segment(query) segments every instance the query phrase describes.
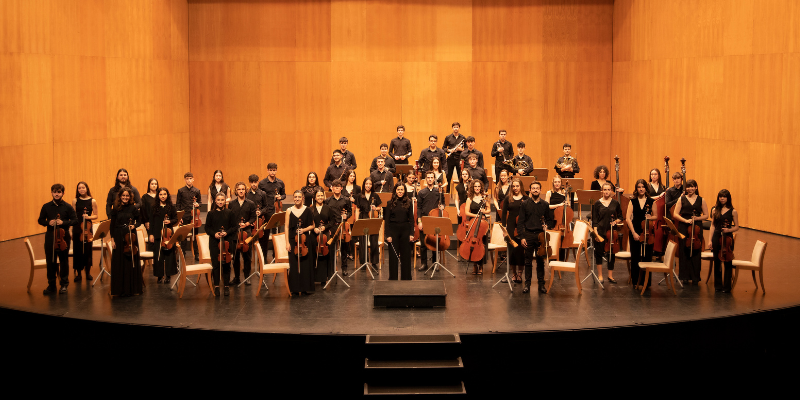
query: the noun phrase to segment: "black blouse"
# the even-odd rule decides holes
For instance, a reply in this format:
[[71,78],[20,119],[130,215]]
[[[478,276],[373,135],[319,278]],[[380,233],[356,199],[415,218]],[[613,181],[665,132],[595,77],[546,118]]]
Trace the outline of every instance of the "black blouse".
[[310,206],[312,212],[313,221],[315,227],[319,228],[321,223],[325,227],[328,234],[332,232],[340,221],[340,217],[334,214],[333,210],[327,205],[323,204],[319,211],[317,209],[317,205]]
[[634,197],[631,201],[629,207],[632,207],[632,223],[634,227],[635,232],[639,234],[643,233],[642,224],[646,217],[648,211],[654,215],[653,208],[654,200],[647,195],[644,208],[640,207],[640,203],[638,198]]
[[608,208],[599,200],[594,203],[592,207],[592,226],[596,228],[602,237],[610,228],[613,214],[615,220],[616,219],[624,220],[624,216],[622,215],[621,206],[617,200],[612,198]]
[[207,215],[206,222],[203,231],[209,235],[209,239],[215,243],[219,241],[214,235],[224,228],[227,235],[225,238],[228,242],[234,242],[236,239],[236,235],[239,226],[234,212],[229,209],[219,210],[211,210]]
[[177,210],[173,205],[167,206],[156,205],[154,206],[150,215],[149,220],[153,222],[150,223],[150,228],[147,234],[152,235],[156,238],[160,238],[162,226],[165,216],[168,216],[169,220],[165,225],[167,227],[174,227],[179,221],[177,218]]
[[141,219],[142,223],[146,223],[150,222],[150,217],[152,214],[153,209],[157,201],[156,197],[151,196],[151,195],[147,193],[141,197]]
[[409,198],[407,206],[404,206],[402,201],[398,201],[393,205],[390,201],[384,211],[384,222],[395,224],[413,224],[414,216],[412,203]]
[[371,210],[371,206],[376,206],[376,207],[381,205],[381,200],[379,196],[375,193],[371,193],[368,200],[363,193],[356,197],[356,206],[358,209],[358,219],[365,219],[369,218],[369,214]]
[[647,195],[651,197],[655,197],[665,192],[666,191],[666,187],[660,184],[658,185],[657,189],[654,189],[651,183],[649,181],[646,185],[647,191]]
[[304,198],[304,205],[309,206],[314,202],[314,196],[317,191],[325,191],[322,187],[318,185],[311,186],[305,185],[301,190],[303,194]]
[[215,184],[210,184],[209,189],[210,195],[209,202],[212,202],[216,197],[217,193],[222,193],[226,195],[227,198],[229,187],[225,182],[221,183],[221,188],[218,192]]
[[112,208],[110,216],[111,232],[115,241],[120,240],[128,233],[129,229],[128,225],[132,223],[135,227],[140,224],[140,213],[137,207],[133,204],[128,204],[126,205],[122,205],[118,208]]

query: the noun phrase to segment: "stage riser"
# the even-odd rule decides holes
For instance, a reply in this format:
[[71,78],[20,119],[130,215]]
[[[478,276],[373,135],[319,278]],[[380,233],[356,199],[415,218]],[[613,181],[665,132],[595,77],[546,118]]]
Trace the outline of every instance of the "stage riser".
[[376,281],[373,290],[373,295],[374,307],[446,307],[446,289],[443,281],[422,280],[406,281]]

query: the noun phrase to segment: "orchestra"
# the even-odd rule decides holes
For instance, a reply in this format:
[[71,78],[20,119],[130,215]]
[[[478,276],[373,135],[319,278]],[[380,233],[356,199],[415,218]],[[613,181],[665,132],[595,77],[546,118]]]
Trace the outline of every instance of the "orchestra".
[[[631,281],[634,288],[643,283],[638,264],[660,256],[668,240],[679,241],[679,280],[696,285],[700,280],[700,252],[712,249],[715,287],[718,292],[730,292],[732,264],[724,257],[738,226],[738,211],[733,208],[730,191],[721,190],[711,213],[694,180],[686,180],[685,168],[670,175],[668,162],[663,171],[665,179],[673,179],[669,188],[662,183],[662,169],[652,168],[644,179],[637,179],[632,195],[625,195],[618,182],[611,183],[609,167],[600,164],[593,169],[590,189],[601,193],[600,200],[592,201],[590,215],[582,215],[575,191],[561,179],[577,177],[581,169],[569,143],[563,144],[547,194],[536,180],[525,189],[520,177],[530,176],[534,162],[525,152],[526,142],[517,141],[515,155],[507,130],[500,130],[489,152],[495,160],[493,171],[484,168],[483,153],[476,148],[476,138],[461,133],[461,124],[455,121],[439,149],[437,135],[432,134],[415,160],[403,124],[396,127],[397,136],[379,146],[380,152],[371,162],[368,175],[358,186],[356,157],[348,148],[348,138],[341,137],[321,180],[316,172],[307,172],[305,184],[293,192],[293,205],[284,213],[282,202],[286,197],[286,185],[277,176],[277,163],[269,162],[264,180],[255,172],[231,188],[225,182],[222,170],[215,170],[207,191],[205,222],[199,213],[203,201],[192,172],[184,174],[184,185],[177,190],[174,205],[169,190],[153,178],[148,181],[146,194],[140,197],[125,168],[120,168],[106,201],[106,214],[112,219],[111,236],[112,256],[111,295],[128,296],[143,293],[140,258],[130,237],[140,225],[144,227],[148,251],[154,252],[153,275],[166,284],[178,271],[173,248],[167,248],[168,235],[182,225],[195,225],[182,250],[192,250],[195,262],[199,262],[198,233],[207,232],[216,294],[229,295],[229,285],[249,284],[255,246],[244,246],[258,239],[265,256],[272,245],[271,236],[283,230],[290,261],[289,283],[292,293],[314,293],[314,284],[324,284],[338,268],[346,278],[348,261],[353,259],[353,244],[364,239],[357,235],[351,241],[350,225],[359,219],[383,219],[382,234],[372,234],[368,240],[370,263],[380,265],[381,248],[389,259],[389,279],[413,280],[412,257],[421,257],[418,271],[426,271],[430,262],[443,262],[442,252],[430,254],[423,241],[414,234],[423,229],[422,216],[444,213],[444,209],[454,205],[457,217],[459,261],[472,264],[472,275],[482,275],[493,224],[500,224],[506,241],[522,244],[506,251],[511,282],[523,284],[523,294],[531,290],[534,258],[539,292],[544,294],[544,258],[539,249],[543,231],[561,231],[563,240],[578,218],[589,224],[599,282],[617,283],[613,276],[615,253],[621,248],[631,253]],[[46,227],[47,295],[56,292],[56,280],[60,277],[61,293],[66,293],[70,244],[73,250],[74,282],[92,281],[92,223],[98,220],[99,207],[86,182],[79,182],[72,203],[63,201],[64,185],[56,184],[51,187],[52,200],[44,205],[38,223]],[[665,218],[674,221],[683,238],[661,233]],[[581,256],[567,251],[573,243],[562,243],[558,260]],[[271,216],[281,212],[280,228],[264,229]],[[397,165],[413,165],[412,173],[399,173]],[[706,247],[703,232],[710,221],[710,242]],[[392,201],[382,202],[378,194],[392,193]],[[448,196],[451,181],[455,192]],[[608,272],[602,275],[604,261]],[[415,241],[420,251],[415,255]]]

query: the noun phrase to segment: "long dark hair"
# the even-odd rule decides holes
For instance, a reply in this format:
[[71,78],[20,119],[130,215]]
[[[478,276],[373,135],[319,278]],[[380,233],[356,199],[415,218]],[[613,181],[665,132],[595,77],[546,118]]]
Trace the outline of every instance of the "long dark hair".
[[719,198],[722,197],[726,197],[728,202],[724,205],[731,210],[735,209],[734,208],[732,203],[732,199],[730,191],[726,189],[722,189],[718,194],[714,210],[713,217],[715,221],[721,218],[723,205],[720,203]]
[[82,181],[80,181],[76,186],[76,193],[75,198],[78,199],[80,198],[80,194],[78,189],[81,184],[83,184],[86,188],[86,196],[88,197],[92,197],[89,187],[89,186],[86,182]]
[[115,176],[115,184],[114,188],[118,191],[122,186],[121,182],[119,180],[119,176],[120,172],[124,172],[128,175],[128,179],[126,185],[127,187],[131,187],[132,188],[133,186],[131,182],[130,173],[124,168],[120,168],[117,172]]
[[220,170],[215,170],[213,174],[212,175],[212,180],[209,186],[209,188],[215,187],[216,183],[215,176],[217,173],[220,173],[222,177],[220,181],[220,186],[225,185],[224,177],[224,173]]
[[[400,205],[405,208],[409,208],[411,206],[411,202],[408,191],[406,189],[404,184],[399,183],[393,187],[392,193],[392,197],[388,205],[391,209],[395,206],[400,202]],[[401,200],[397,195],[396,188],[402,186],[404,190],[404,194]]]
[[305,186],[311,186],[310,181],[309,183],[309,178],[312,174],[314,175],[316,180],[315,182],[315,186],[321,186],[320,184],[319,175],[315,172],[312,171],[307,174],[306,182]]
[[654,170],[655,171],[656,171],[658,175],[658,178],[657,183],[659,186],[663,186],[662,181],[661,171],[657,168],[655,168],[650,171],[647,182],[649,183],[651,182],[651,178],[650,176]]
[[128,187],[121,188],[117,193],[116,199],[114,201],[113,209],[118,210],[122,207],[121,197],[123,193],[127,192],[128,194],[129,192],[129,201],[128,205],[133,205],[134,203],[134,194],[132,189]]
[[647,191],[648,186],[648,182],[643,179],[638,179],[635,184],[634,189],[634,195],[637,199],[639,197],[638,190],[639,183],[640,184],[642,184],[644,189],[645,189],[644,197],[646,198],[648,194],[648,189]]
[[362,181],[361,190],[361,195],[363,198],[366,192],[366,182],[370,182],[371,183],[369,193],[371,194],[375,194],[374,185],[369,177],[367,177]]
[[157,195],[159,188],[160,190],[160,185],[157,179],[156,178],[152,178],[148,180],[147,185],[146,193],[150,193],[150,185],[154,180],[157,184],[157,186],[156,193]]
[[[156,191],[156,203],[159,207],[161,203],[159,196],[162,191],[165,191],[167,195],[167,198],[165,202],[165,210],[168,214],[174,207],[169,190],[165,187],[159,187]],[[153,207],[152,215],[155,216],[155,210],[157,210],[157,207]]]
[[474,186],[476,183],[480,184],[480,195],[482,196],[484,192],[483,182],[480,180],[472,180],[469,187],[468,194],[468,198],[470,199],[474,198],[475,195]]
[[686,190],[688,187],[692,187],[696,188],[695,195],[700,196],[698,184],[697,184],[696,180],[692,179],[691,179],[687,181],[683,189],[684,191],[684,195],[686,195]]

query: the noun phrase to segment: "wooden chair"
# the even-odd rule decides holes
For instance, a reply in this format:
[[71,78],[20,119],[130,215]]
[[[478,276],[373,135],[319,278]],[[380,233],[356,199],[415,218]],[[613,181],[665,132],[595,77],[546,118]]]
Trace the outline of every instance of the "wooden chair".
[[145,267],[153,264],[154,254],[152,251],[147,251],[146,241],[147,234],[146,230],[142,225],[136,229],[137,231],[137,236],[139,247],[139,253],[140,259],[142,263],[142,271],[144,271]]
[[758,287],[755,276],[756,271],[758,271],[761,284],[762,293],[765,294],[763,279],[763,264],[767,243],[763,241],[757,240],[750,261],[738,260],[733,260],[733,276],[732,289],[735,287],[738,279],[739,270],[751,270],[753,280],[757,291]]
[[495,222],[497,223],[492,224],[492,229],[490,239],[488,246],[488,254],[492,259],[493,268],[491,273],[494,274],[497,267],[498,255],[497,256],[498,251],[508,251],[507,243],[505,242],[503,233],[499,223]]
[[186,281],[189,275],[201,275],[205,274],[212,296],[216,296],[214,294],[212,279],[213,265],[204,263],[202,264],[187,265],[185,261],[185,257],[182,249],[180,245],[176,243],[175,247],[179,256],[180,274],[178,290],[179,298],[182,298],[185,289]]
[[628,251],[620,251],[614,254],[617,261],[622,260],[626,262],[629,276],[627,283],[631,284],[631,263],[632,255],[630,249],[631,248],[630,237],[626,238],[627,242],[627,247]]
[[677,295],[673,278],[673,270],[672,266],[674,262],[678,244],[673,241],[669,241],[664,256],[664,262],[639,262],[640,270],[640,278],[644,273],[644,282],[642,286],[642,290],[641,294],[642,296],[647,288],[647,284],[649,280],[649,273],[654,272],[660,272],[665,274],[665,277],[671,287],[674,294]]
[[[35,259],[34,251],[33,250],[32,245],[28,238],[24,238],[24,242],[28,251],[29,258],[30,262],[30,272],[29,281],[27,285],[27,292],[30,292],[34,276],[34,271],[40,269],[46,269],[46,259]],[[58,270],[57,275],[58,277]]]
[[[288,271],[291,265],[287,262],[275,263],[269,264],[265,263],[263,252],[259,242],[254,240],[255,245],[254,247],[256,255],[257,264],[256,267],[259,274],[259,279],[258,288],[255,295],[258,296],[262,287],[266,287],[266,282],[264,282],[264,275],[272,273],[273,274],[284,273],[286,291],[291,298],[291,293],[288,284]],[[275,235],[273,235],[273,241],[274,249],[278,249],[280,251],[286,252],[285,241],[281,239],[282,244],[280,246],[275,240]]]
[[209,247],[209,236],[205,233],[196,235],[196,239],[198,244],[199,258],[199,263],[211,263],[211,259]]
[[[557,261],[558,260],[549,262],[550,268],[550,281],[546,290],[549,292],[554,280],[554,272],[570,272],[574,274],[579,293],[582,293],[582,286],[580,282],[579,271],[579,257],[582,251],[583,252],[588,266],[590,266],[588,255],[585,250],[587,237],[589,232],[588,227],[584,222],[579,220],[575,224],[573,232],[574,243],[578,244],[576,251],[576,255],[575,262]],[[553,242],[553,240],[551,236],[551,246]]]

